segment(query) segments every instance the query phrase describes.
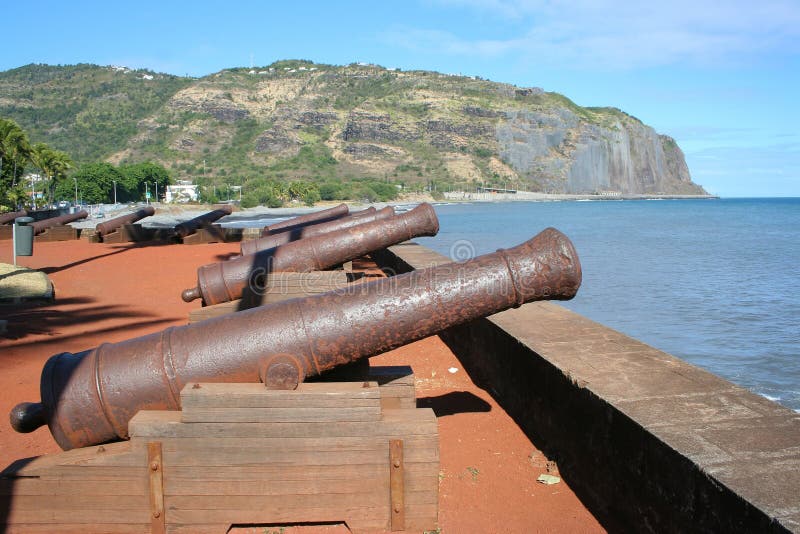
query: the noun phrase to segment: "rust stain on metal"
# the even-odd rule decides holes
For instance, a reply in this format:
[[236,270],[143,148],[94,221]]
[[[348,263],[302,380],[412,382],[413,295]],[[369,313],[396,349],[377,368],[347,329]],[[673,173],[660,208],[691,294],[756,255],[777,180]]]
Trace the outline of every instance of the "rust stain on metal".
[[88,213],[84,210],[82,210],[73,214],[68,214],[42,220],[31,223],[30,226],[34,228],[34,234],[37,235],[54,226],[61,226],[84,218],[88,217]]
[[41,379],[42,403],[22,404],[11,413],[13,428],[30,431],[46,421],[57,443],[64,449],[87,446],[127,437],[127,422],[140,410],[178,410],[180,399],[172,392],[180,392],[185,385],[201,382],[260,382],[264,377],[286,387],[341,364],[373,356],[457,325],[535,300],[573,298],[581,284],[581,266],[570,240],[552,227],[519,246],[458,263],[445,264],[325,293],[276,303],[112,344],[108,343],[77,354],[64,353],[53,356],[46,362]]
[[11,212],[0,214],[0,225],[11,223],[17,218],[27,216],[27,211],[25,210],[15,212]]
[[97,234],[102,236],[112,232],[127,224],[132,224],[144,218],[154,215],[155,210],[152,206],[148,206],[133,213],[114,218],[96,225],[95,229]]
[[181,296],[187,302],[201,297],[206,305],[218,304],[241,298],[246,289],[257,292],[265,287],[267,279],[272,272],[305,272],[325,269],[397,243],[421,236],[432,236],[438,232],[439,224],[433,206],[424,202],[408,212],[382,220],[378,220],[288,243],[253,254],[203,266],[198,269],[198,282],[196,287],[185,290]]
[[175,226],[174,231],[180,237],[185,237],[194,233],[201,227],[206,226],[223,217],[232,213],[232,208],[229,204],[221,207],[179,224]]
[[295,241],[353,227],[364,223],[387,219],[395,215],[393,207],[387,207],[380,210],[371,207],[358,213],[330,221],[312,224],[294,229],[272,234],[253,240],[241,242],[241,255],[253,254]]
[[343,203],[331,208],[314,212],[275,223],[264,227],[262,231],[262,237],[273,234],[297,229],[312,224],[333,220],[345,216],[349,214],[349,209],[347,205]]

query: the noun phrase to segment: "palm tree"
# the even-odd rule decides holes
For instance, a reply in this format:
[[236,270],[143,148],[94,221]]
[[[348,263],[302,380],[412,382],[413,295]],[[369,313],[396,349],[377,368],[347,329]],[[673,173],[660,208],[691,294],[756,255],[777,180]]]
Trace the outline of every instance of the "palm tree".
[[17,123],[9,119],[0,119],[0,177],[3,177],[3,165],[13,164],[13,170],[11,184],[12,187],[16,185],[17,169],[19,165],[23,166],[29,160],[31,148],[26,134]]
[[72,168],[73,162],[65,152],[52,149],[44,143],[36,143],[31,149],[31,154],[30,158],[35,167],[40,169],[43,178],[49,180],[48,189],[49,203],[53,204],[53,198],[56,185],[60,180],[65,178],[68,170]]

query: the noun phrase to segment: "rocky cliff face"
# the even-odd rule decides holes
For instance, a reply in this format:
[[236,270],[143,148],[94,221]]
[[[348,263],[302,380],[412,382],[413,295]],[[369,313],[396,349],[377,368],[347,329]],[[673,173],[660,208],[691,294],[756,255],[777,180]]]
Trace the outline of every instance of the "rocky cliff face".
[[[369,65],[330,66],[301,61],[284,61],[257,70],[233,69],[176,85],[172,95],[154,112],[138,121],[136,128],[106,154],[111,161],[155,159],[171,167],[177,178],[196,178],[202,165],[207,177],[224,180],[232,176],[260,175],[276,178],[379,178],[406,183],[436,181],[464,188],[493,183],[553,193],[621,192],[626,193],[704,194],[703,189],[692,182],[682,153],[673,139],[659,134],[633,117],[613,108],[581,108],[562,96],[535,88],[521,88],[478,79],[418,71],[400,72]],[[101,99],[103,85],[91,89]],[[64,130],[66,121],[61,115],[58,127]],[[51,75],[47,83],[57,83]]]
[[692,182],[682,153],[673,139],[656,133],[652,128],[621,114],[605,124],[596,124],[580,120],[576,114],[565,108],[556,108],[548,112],[509,111],[497,125],[496,134],[500,155],[516,172],[525,177],[543,191],[578,193],[617,191],[624,194],[647,193],[682,194],[702,194],[704,190]]

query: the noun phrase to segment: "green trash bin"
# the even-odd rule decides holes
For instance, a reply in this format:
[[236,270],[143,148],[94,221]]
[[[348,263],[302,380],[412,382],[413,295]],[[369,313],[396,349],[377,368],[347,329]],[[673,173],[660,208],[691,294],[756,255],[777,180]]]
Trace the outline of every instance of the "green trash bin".
[[34,222],[33,217],[17,217],[14,222],[13,235],[15,256],[33,256],[34,228],[29,224]]

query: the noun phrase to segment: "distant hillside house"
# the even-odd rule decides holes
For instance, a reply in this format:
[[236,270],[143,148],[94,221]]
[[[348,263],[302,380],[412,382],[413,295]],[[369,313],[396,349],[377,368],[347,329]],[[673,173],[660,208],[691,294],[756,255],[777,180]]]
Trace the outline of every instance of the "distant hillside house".
[[166,203],[177,203],[196,202],[198,199],[197,185],[186,181],[182,181],[176,185],[168,185],[166,191],[166,195],[165,199]]

